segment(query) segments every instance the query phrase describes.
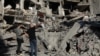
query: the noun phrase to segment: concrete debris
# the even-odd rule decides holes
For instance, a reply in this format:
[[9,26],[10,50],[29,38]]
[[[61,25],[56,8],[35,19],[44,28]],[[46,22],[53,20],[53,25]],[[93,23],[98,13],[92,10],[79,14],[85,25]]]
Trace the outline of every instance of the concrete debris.
[[72,39],[72,38],[76,33],[77,35],[77,32],[81,26],[80,24],[76,22],[73,26],[69,31],[62,42],[61,45],[63,48],[62,50],[65,50],[66,46],[66,41],[69,41],[67,40]]
[[12,32],[8,33],[10,32],[5,33],[2,37],[2,39],[7,39],[11,38],[16,39],[16,34]]
[[[100,56],[100,19],[100,5],[99,0],[0,0],[0,56],[30,56],[31,50],[30,45],[31,47],[29,35],[27,32],[30,28],[31,27],[36,26],[36,29],[35,29],[37,44],[36,42],[37,48],[37,56]],[[31,35],[33,36],[32,33]]]

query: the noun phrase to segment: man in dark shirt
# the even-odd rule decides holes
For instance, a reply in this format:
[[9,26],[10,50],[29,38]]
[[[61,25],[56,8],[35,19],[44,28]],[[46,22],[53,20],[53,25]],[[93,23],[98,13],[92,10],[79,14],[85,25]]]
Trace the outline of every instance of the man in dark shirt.
[[31,54],[31,56],[37,56],[37,42],[36,38],[35,34],[36,36],[35,32],[36,24],[33,24],[33,22],[30,26],[30,27],[27,31],[28,37],[29,35],[30,42]]
[[30,38],[28,39],[32,40],[36,40],[35,31],[35,26],[30,28],[29,28],[27,32]]
[[44,20],[41,20],[43,21],[39,21],[41,22],[37,24],[33,23],[31,23],[29,29],[27,31],[28,37],[29,35],[30,42],[31,54],[31,56],[37,56],[37,43],[35,31],[36,28],[43,25]]

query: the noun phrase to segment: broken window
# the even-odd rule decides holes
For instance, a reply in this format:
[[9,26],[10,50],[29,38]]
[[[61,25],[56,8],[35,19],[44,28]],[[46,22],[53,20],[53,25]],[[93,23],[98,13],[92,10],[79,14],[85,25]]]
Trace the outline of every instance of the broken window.
[[52,10],[53,14],[58,14],[58,9],[59,3],[53,2],[49,2],[49,5]]
[[16,8],[16,4],[18,4],[20,0],[4,0],[4,5],[5,7],[9,5],[13,8],[11,9],[15,9]]
[[6,24],[13,24],[14,22],[14,17],[10,16],[4,16],[4,20],[8,23]]

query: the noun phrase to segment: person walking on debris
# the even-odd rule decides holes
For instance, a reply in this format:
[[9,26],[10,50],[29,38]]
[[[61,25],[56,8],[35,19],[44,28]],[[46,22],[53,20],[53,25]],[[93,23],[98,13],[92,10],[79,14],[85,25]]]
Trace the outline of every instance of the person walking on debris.
[[24,33],[23,28],[24,28],[22,24],[18,23],[20,24],[16,24],[16,27],[14,29],[15,34],[16,32],[18,46],[17,47],[16,53],[19,55],[21,54],[22,50],[21,45],[22,47],[23,39],[22,34]]

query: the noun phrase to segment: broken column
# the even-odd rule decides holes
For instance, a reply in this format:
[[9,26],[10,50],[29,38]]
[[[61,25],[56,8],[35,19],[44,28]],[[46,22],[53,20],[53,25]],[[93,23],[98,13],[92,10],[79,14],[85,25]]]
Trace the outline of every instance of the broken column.
[[100,0],[89,0],[90,7],[90,11],[92,15],[96,14],[100,14],[100,10],[99,12],[100,8],[100,2],[99,4]]
[[47,16],[51,17],[52,15],[52,9],[49,8],[49,5],[47,5],[46,9],[45,7],[46,11],[46,16]]
[[24,0],[20,0],[20,9],[22,9],[23,11],[24,7]]
[[4,11],[4,0],[0,0],[0,19],[3,19]]
[[59,5],[58,10],[59,16],[65,16],[64,8],[62,7],[62,3],[61,2],[63,1],[60,1],[60,7]]

